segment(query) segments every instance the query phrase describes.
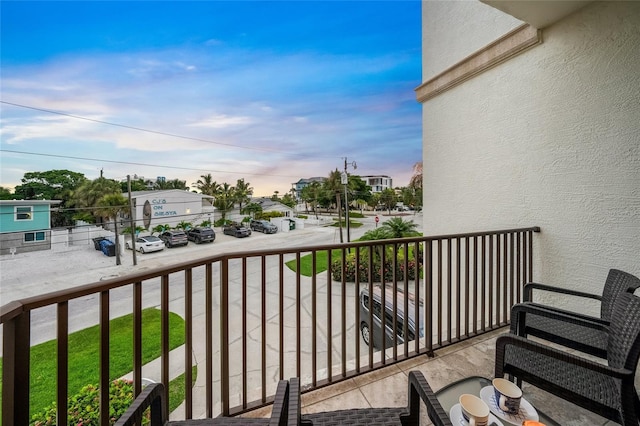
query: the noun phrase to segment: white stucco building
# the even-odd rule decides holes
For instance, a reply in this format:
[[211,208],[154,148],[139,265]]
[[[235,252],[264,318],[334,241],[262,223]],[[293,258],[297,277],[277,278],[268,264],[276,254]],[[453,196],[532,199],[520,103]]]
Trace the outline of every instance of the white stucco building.
[[538,281],[600,293],[609,268],[618,268],[640,276],[640,2],[538,1],[423,1],[423,84],[415,90],[423,108],[424,231],[430,235],[539,226],[542,232],[534,236],[534,276]]
[[[177,190],[137,191],[131,193],[134,207],[134,213],[133,218],[137,226],[141,226],[150,230],[159,225],[168,225],[173,228],[182,221],[197,225],[202,222],[215,220],[213,203],[214,197],[203,194]],[[121,223],[125,226],[129,226],[126,220]]]

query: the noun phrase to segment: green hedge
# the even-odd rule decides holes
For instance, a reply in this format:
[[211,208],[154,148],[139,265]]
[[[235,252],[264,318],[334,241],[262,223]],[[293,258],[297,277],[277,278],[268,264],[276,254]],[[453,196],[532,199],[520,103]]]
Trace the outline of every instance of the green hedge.
[[[82,426],[99,424],[100,404],[100,395],[98,386],[90,384],[82,388],[79,393],[69,398],[68,405],[68,424]],[[117,379],[111,382],[110,387],[109,421],[111,425],[117,421],[132,403],[134,399],[133,381]],[[56,425],[56,416],[57,408],[55,403],[42,412],[32,416],[30,425],[35,426],[45,426]],[[142,424],[149,424],[148,412]]]

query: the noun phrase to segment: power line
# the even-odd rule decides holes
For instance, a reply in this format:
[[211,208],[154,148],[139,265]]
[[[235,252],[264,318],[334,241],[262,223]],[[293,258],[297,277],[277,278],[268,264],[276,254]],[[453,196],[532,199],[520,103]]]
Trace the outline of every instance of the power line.
[[132,162],[112,160],[101,159],[86,157],[66,156],[68,155],[50,154],[38,153],[14,150],[0,149],[0,152],[12,153],[26,155],[42,156],[46,157],[61,158],[78,160],[99,162],[121,164],[165,168],[174,169],[203,172],[207,172],[249,175],[250,176],[267,176],[293,178],[299,178],[299,176],[289,175],[282,175],[263,173],[251,173],[236,171],[229,171],[206,169],[192,168],[176,166],[152,164],[136,162]]
[[[16,107],[28,109],[72,118],[112,126],[133,130],[170,137],[212,144],[234,148],[254,151],[269,152],[283,154],[290,156],[302,157],[306,154],[298,153],[292,150],[281,150],[270,148],[251,147],[228,143],[218,142],[200,138],[176,134],[155,130],[105,121],[76,115],[68,113],[57,111],[0,100],[0,103]],[[316,158],[337,158],[333,156],[329,157],[317,156],[313,156]]]

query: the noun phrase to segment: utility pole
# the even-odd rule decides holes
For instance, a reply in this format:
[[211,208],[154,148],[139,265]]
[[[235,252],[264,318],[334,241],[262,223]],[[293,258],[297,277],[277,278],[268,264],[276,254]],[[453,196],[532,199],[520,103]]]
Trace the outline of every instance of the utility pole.
[[135,234],[135,222],[133,218],[134,212],[135,211],[133,207],[131,192],[131,180],[130,175],[127,175],[128,195],[129,206],[130,212],[129,211],[130,221],[130,226],[132,242],[133,266],[137,265],[136,249],[135,244],[136,235]]

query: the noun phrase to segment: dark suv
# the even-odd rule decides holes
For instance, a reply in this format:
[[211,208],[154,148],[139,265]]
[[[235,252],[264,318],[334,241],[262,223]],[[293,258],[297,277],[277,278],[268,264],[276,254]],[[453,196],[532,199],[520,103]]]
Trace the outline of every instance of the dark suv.
[[[404,313],[405,305],[405,294],[398,291],[396,297],[395,322],[395,333],[394,329],[394,297],[392,288],[385,288],[385,308],[382,307],[382,290],[381,286],[374,286],[373,291],[373,296],[370,300],[368,288],[363,289],[360,293],[360,327],[363,340],[368,345],[372,345],[376,348],[381,348],[384,332],[384,347],[388,348],[416,339],[415,304],[415,296],[408,292],[408,312]],[[424,308],[421,300],[419,306],[420,325],[417,333],[419,338],[424,337]],[[369,306],[370,301],[373,313],[370,313]],[[384,328],[382,323],[384,316]],[[405,319],[407,322],[405,331]]]
[[167,248],[170,248],[178,246],[184,246],[188,244],[188,238],[185,232],[180,230],[169,230],[160,234],[159,237],[164,243]]
[[271,234],[276,233],[278,229],[276,225],[266,220],[250,220],[250,226],[251,230],[256,231],[262,232],[266,234]]
[[216,237],[214,230],[211,228],[206,227],[202,228],[194,228],[187,231],[187,237],[189,241],[192,241],[198,244],[206,242],[213,242]]

